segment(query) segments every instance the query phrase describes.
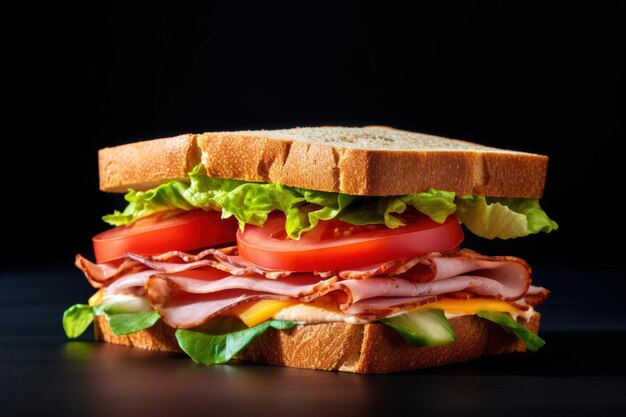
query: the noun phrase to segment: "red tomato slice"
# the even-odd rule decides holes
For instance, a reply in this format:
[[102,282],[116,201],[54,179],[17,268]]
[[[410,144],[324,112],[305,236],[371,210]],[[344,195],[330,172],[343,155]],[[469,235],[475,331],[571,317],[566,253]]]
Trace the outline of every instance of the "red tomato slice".
[[130,226],[119,226],[99,234],[92,238],[94,247],[95,257],[98,263],[106,262],[120,258],[127,252],[131,252],[146,255],[154,255],[173,250],[178,250],[182,251],[218,245],[235,241],[235,235],[238,227],[235,218],[221,220],[221,212],[213,211],[205,212],[201,210],[192,210],[161,221],[157,217],[150,219],[144,219]]
[[360,267],[397,259],[411,258],[433,252],[447,251],[456,247],[462,242],[464,236],[456,216],[450,215],[443,224],[436,223],[425,215],[409,216],[412,221],[407,225],[394,229],[389,229],[382,225],[355,226],[336,220],[320,222],[317,227],[310,232],[303,234],[300,240],[293,240],[286,238],[284,230],[285,217],[272,217],[261,227],[246,225],[244,232],[237,231],[237,240],[239,255],[248,261],[267,268],[301,272],[339,270]]

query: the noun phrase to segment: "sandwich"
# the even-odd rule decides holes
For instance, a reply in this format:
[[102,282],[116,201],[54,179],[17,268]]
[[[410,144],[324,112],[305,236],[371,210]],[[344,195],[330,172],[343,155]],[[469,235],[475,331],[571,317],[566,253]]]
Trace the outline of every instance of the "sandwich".
[[138,348],[185,353],[195,361],[206,365],[243,362],[359,373],[388,373],[460,362],[484,356],[539,349],[545,342],[537,335],[541,316],[535,309],[550,292],[531,283],[531,267],[518,257],[481,254],[463,246],[464,232],[488,239],[510,239],[558,229],[540,206],[547,170],[548,157],[372,125],[364,128],[325,127],[191,134],[128,144],[99,150],[100,190],[125,193],[126,207],[102,218],[113,227],[93,238],[95,262],[77,254],[76,264],[96,291],[86,304],[76,304],[64,312],[63,325],[68,338],[78,337],[93,323],[96,340]]

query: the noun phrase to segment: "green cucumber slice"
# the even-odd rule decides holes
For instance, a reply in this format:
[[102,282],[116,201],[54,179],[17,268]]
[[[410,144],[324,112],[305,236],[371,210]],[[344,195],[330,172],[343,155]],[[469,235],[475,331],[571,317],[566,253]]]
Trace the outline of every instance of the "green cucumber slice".
[[443,310],[427,310],[407,313],[382,320],[383,323],[391,327],[400,333],[408,344],[412,346],[442,346],[451,344],[456,340],[456,336],[452,328],[450,322],[446,319]]

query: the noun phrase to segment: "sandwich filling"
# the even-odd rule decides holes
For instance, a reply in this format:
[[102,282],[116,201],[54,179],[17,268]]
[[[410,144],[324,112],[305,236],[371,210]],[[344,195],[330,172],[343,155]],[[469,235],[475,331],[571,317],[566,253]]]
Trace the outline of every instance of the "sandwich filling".
[[[126,197],[129,204],[125,210],[105,217],[108,222],[119,226],[93,238],[97,264],[77,255],[76,264],[94,288],[98,289],[87,305],[77,304],[66,311],[63,324],[69,337],[78,337],[89,325],[95,315],[105,315],[114,334],[128,334],[148,328],[160,319],[175,329],[180,346],[196,361],[208,364],[225,362],[268,327],[283,331],[294,326],[337,321],[357,325],[376,322],[395,328],[411,346],[436,346],[454,343],[455,337],[447,318],[473,314],[497,323],[515,333],[532,351],[540,347],[544,341],[521,325],[548,296],[548,289],[532,285],[530,267],[521,259],[508,256],[486,256],[460,247],[463,239],[461,223],[476,234],[490,238],[511,238],[558,228],[534,199],[502,199],[456,195],[452,192],[433,190],[406,196],[364,197],[313,191],[276,185],[208,178],[200,165],[190,173],[190,184],[173,181],[146,192],[129,192]],[[196,346],[208,343],[213,348],[199,351]],[[224,337],[235,334],[243,337]]]
[[507,239],[556,230],[558,226],[541,208],[537,199],[487,197],[466,195],[460,196],[448,191],[430,189],[420,193],[396,196],[369,197],[317,191],[285,186],[279,184],[257,183],[228,179],[209,178],[201,164],[189,173],[189,183],[171,181],[146,192],[129,191],[124,198],[129,202],[124,211],[104,216],[102,220],[114,226],[130,225],[141,219],[156,213],[174,210],[191,210],[195,208],[220,211],[222,218],[236,217],[242,231],[247,224],[263,226],[271,213],[282,212],[285,216],[284,230],[289,238],[297,240],[305,233],[313,230],[320,220],[338,220],[353,225],[382,224],[391,230],[406,225],[401,215],[411,208],[441,224],[452,213],[473,233],[482,237]]

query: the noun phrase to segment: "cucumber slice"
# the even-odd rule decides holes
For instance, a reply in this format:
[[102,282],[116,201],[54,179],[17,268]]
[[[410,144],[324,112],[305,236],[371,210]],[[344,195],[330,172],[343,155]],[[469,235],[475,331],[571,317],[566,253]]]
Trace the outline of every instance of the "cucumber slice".
[[422,311],[407,313],[382,320],[383,323],[391,327],[400,333],[409,345],[414,346],[442,346],[451,344],[456,340],[456,336],[452,328],[450,323],[446,318],[442,310],[431,309]]

